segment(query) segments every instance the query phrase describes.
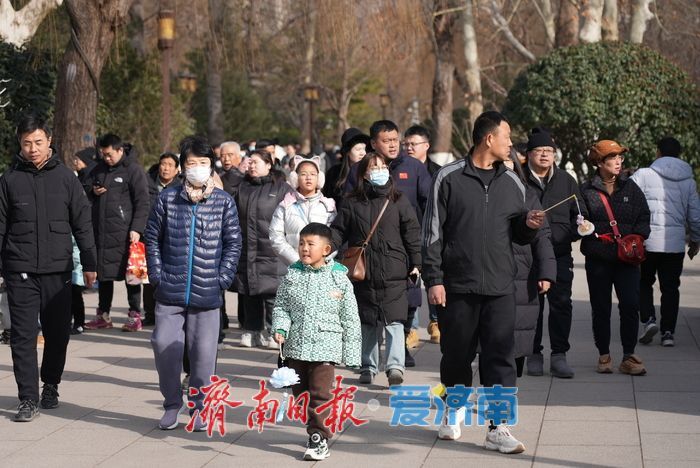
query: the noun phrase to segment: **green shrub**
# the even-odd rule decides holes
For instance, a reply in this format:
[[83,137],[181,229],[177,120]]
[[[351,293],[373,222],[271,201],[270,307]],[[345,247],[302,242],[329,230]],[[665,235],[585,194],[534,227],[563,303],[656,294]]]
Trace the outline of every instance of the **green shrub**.
[[519,75],[509,93],[503,110],[518,130],[525,131],[538,125],[550,129],[563,153],[562,165],[571,160],[579,177],[583,178],[585,161],[590,146],[599,139],[612,139],[632,149],[627,163],[632,167],[646,166],[654,159],[657,140],[666,135],[674,135],[685,148],[683,157],[692,164],[700,161],[700,103],[698,90],[683,71],[654,51],[643,46],[627,43],[597,43],[557,49],[529,67]]

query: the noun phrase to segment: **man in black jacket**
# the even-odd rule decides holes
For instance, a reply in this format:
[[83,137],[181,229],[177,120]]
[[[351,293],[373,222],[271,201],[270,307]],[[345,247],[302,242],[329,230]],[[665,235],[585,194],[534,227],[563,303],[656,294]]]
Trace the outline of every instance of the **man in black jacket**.
[[[92,203],[92,217],[97,249],[98,261],[99,299],[96,319],[85,324],[85,329],[113,328],[110,312],[113,297],[114,281],[121,281],[125,279],[130,243],[138,242],[145,228],[150,208],[147,177],[137,158],[133,147],[114,134],[105,134],[97,141],[103,158],[90,174],[91,190],[87,193]],[[122,326],[122,331],[132,332],[141,330],[141,285],[126,285],[129,306],[128,321]]]
[[71,274],[73,266],[71,232],[76,239],[80,251],[86,286],[90,287],[95,280],[96,256],[89,204],[78,178],[61,161],[58,155],[52,152],[50,130],[42,119],[28,115],[21,120],[17,128],[17,135],[21,148],[11,167],[0,179],[0,252],[2,274],[6,282],[12,327],[11,342],[13,365],[20,402],[14,421],[27,422],[37,416],[39,399],[37,359],[37,324],[40,319],[45,341],[41,371],[41,379],[44,383],[41,395],[41,408],[50,409],[58,406],[58,389],[65,363],[71,323]]
[[[155,205],[161,192],[168,188],[180,186],[182,182],[179,171],[179,160],[178,156],[171,152],[163,152],[159,158],[159,163],[152,166],[148,171],[148,177],[150,204],[149,214]],[[143,306],[145,315],[142,321],[142,326],[151,326],[155,325],[155,308],[154,287],[149,283],[145,283],[142,288],[143,298]]]
[[576,195],[578,203],[572,200],[553,209],[547,213],[551,232],[551,239],[557,263],[557,274],[556,281],[545,295],[540,295],[540,307],[532,355],[527,358],[527,374],[533,376],[543,376],[542,334],[543,330],[543,312],[546,298],[549,304],[548,326],[551,349],[550,372],[556,378],[573,378],[574,372],[566,360],[566,354],[570,348],[569,337],[572,320],[572,292],[573,272],[572,243],[578,240],[577,228],[578,206],[580,206],[582,216],[587,217],[586,207],[582,200],[578,185],[574,178],[555,164],[555,143],[549,133],[539,129],[533,129],[528,139],[527,148],[527,164],[525,172],[529,184],[538,194],[542,207],[545,209],[572,195]]
[[[475,357],[477,345],[481,346],[480,371],[484,388],[499,385],[513,388],[517,382],[514,355],[515,306],[514,281],[516,270],[511,243],[527,244],[533,240],[544,219],[543,211],[527,211],[525,203],[525,187],[515,173],[507,169],[502,162],[508,159],[512,147],[509,124],[500,113],[491,111],[480,115],[475,122],[473,133],[474,149],[466,158],[443,167],[435,177],[423,224],[423,276],[429,287],[428,300],[438,306],[438,320],[440,324],[442,357],[440,366],[441,382],[446,388],[461,385],[472,387],[471,363]],[[505,453],[521,453],[524,445],[512,436],[503,421],[491,421],[484,448]],[[463,406],[456,410],[456,419],[448,419],[448,413],[438,435],[443,439],[457,439],[461,434],[460,423],[464,420],[465,410]]]

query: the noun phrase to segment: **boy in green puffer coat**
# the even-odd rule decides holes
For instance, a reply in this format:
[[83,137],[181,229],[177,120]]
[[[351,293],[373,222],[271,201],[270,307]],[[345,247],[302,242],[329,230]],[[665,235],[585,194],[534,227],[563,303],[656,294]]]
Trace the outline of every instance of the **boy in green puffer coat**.
[[309,439],[304,456],[304,460],[323,460],[329,456],[327,441],[332,435],[323,423],[328,411],[318,414],[315,409],[331,399],[331,389],[334,385],[334,365],[341,364],[351,367],[360,366],[361,336],[359,315],[352,285],[347,276],[347,269],[342,265],[326,258],[331,252],[331,231],[325,224],[309,223],[300,233],[299,250],[300,260],[291,265],[277,292],[272,319],[275,341],[284,344],[284,353],[290,367],[296,371],[301,381],[292,387],[295,398],[308,390],[309,396],[307,431]]

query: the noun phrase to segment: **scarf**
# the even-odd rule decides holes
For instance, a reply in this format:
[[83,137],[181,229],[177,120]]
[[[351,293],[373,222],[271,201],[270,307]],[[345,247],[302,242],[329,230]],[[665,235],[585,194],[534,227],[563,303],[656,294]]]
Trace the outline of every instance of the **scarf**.
[[184,187],[189,199],[194,203],[197,203],[204,199],[207,199],[212,193],[215,187],[214,181],[211,176],[201,188],[194,188],[189,181],[185,180]]

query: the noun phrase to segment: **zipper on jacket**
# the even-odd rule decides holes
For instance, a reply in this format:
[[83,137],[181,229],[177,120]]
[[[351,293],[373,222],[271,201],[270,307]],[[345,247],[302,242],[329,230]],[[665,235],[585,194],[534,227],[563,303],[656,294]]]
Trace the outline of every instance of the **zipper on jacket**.
[[[484,185],[485,199],[485,210],[482,225],[482,282],[480,288],[481,294],[483,294],[484,287],[485,281],[485,246],[486,242],[487,230],[486,225],[488,217],[488,186]],[[494,183],[492,179],[491,184]]]
[[185,305],[189,306],[191,287],[192,277],[193,261],[196,221],[196,215],[198,204],[193,205],[189,238],[189,242],[188,265],[186,286],[185,297]]

